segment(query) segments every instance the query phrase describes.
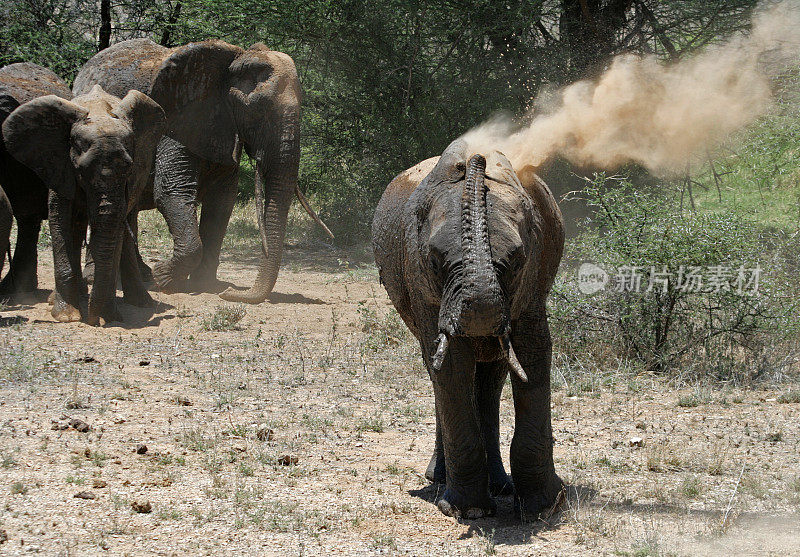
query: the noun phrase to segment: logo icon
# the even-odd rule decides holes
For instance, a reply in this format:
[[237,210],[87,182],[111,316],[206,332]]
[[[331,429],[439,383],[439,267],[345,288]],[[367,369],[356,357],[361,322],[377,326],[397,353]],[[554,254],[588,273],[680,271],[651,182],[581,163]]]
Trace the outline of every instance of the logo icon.
[[592,263],[583,263],[578,270],[578,287],[581,293],[588,295],[594,294],[603,289],[609,281],[608,273],[600,267]]

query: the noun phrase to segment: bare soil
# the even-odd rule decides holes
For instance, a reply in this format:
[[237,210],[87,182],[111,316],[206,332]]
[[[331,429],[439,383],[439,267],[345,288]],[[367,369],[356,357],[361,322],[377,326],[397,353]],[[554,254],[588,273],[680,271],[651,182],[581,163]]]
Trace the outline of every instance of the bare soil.
[[[546,521],[521,522],[513,516],[510,498],[501,498],[495,518],[459,521],[443,516],[436,508],[437,489],[422,477],[434,443],[433,394],[415,343],[402,328],[372,267],[327,248],[291,248],[270,302],[240,309],[211,294],[153,294],[160,304],[152,311],[121,305],[126,321],[98,328],[52,322],[45,292],[28,303],[5,308],[0,329],[0,530],[2,555],[297,555],[409,554],[414,555],[800,555],[800,403],[784,401],[789,387],[761,390],[716,386],[677,388],[653,377],[618,377],[587,390],[560,386],[553,398],[556,467],[569,486],[566,506]],[[256,269],[246,250],[229,249],[220,269],[220,279],[242,287],[251,284]],[[504,457],[513,433],[513,408],[506,388],[502,408]],[[42,288],[52,288],[52,266],[48,248],[42,247]]]

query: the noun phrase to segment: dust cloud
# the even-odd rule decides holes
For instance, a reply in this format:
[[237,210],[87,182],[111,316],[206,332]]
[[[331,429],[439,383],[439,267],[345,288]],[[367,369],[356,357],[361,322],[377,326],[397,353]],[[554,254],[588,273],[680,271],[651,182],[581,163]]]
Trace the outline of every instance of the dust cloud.
[[763,6],[754,13],[750,31],[735,36],[723,43],[709,47],[694,56],[665,65],[652,56],[621,55],[614,59],[607,70],[595,81],[581,81],[565,87],[555,95],[555,102],[545,107],[539,99],[520,125],[507,116],[498,116],[466,133],[464,137],[476,151],[495,148],[506,154],[518,172],[536,169],[557,154],[579,166],[611,169],[628,162],[640,163],[656,174],[667,175],[685,170],[690,163],[766,112],[772,101],[770,79],[800,54],[800,10],[795,2],[784,1]]

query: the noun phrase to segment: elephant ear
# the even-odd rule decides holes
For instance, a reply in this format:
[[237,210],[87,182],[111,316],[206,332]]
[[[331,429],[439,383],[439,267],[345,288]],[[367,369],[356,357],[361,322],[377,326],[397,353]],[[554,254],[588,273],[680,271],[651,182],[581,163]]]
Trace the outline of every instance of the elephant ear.
[[156,147],[164,132],[166,121],[164,112],[160,105],[146,95],[136,90],[131,90],[112,111],[113,115],[130,123],[134,136],[135,151],[132,155],[136,169],[136,176],[142,178],[149,173],[153,162]]
[[88,115],[88,111],[71,102],[54,95],[48,95],[30,101],[19,106],[3,123],[2,130],[6,148],[13,157],[36,173],[48,188],[72,200],[75,194],[75,176],[70,157],[70,136],[72,127],[75,123]]
[[235,164],[234,153],[236,142],[236,129],[226,102],[229,86],[229,66],[243,52],[241,48],[216,40],[187,44],[177,48],[161,65],[154,78],[150,91],[151,98],[161,105],[168,118],[168,127],[166,133],[183,144],[197,155],[219,164]]

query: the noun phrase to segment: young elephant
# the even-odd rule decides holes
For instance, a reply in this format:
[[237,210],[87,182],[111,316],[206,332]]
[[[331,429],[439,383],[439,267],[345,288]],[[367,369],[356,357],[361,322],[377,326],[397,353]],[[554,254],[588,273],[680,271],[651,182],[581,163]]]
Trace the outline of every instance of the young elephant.
[[511,447],[510,461],[517,510],[531,515],[552,506],[561,493],[562,483],[554,470],[550,408],[551,343],[544,304],[557,271],[563,249],[564,235],[561,213],[548,188],[538,179],[524,188],[508,160],[499,152],[474,153],[463,140],[457,140],[437,159],[429,159],[397,176],[389,185],[377,208],[373,224],[373,248],[382,283],[403,320],[419,341],[434,388],[437,423],[437,448],[431,463],[436,480],[448,484],[437,506],[446,515],[473,518],[494,514],[496,507],[490,496],[490,486],[495,493],[511,489],[499,452],[499,406],[501,391],[510,370],[515,410],[515,431]]
[[[54,258],[56,292],[52,314],[59,321],[83,321],[97,326],[101,317],[107,322],[121,319],[115,301],[117,273],[120,269],[125,301],[141,307],[153,303],[141,280],[135,246],[128,220],[149,177],[156,146],[163,132],[165,121],[162,107],[142,93],[133,90],[121,100],[106,93],[99,85],[86,94],[69,101],[55,96],[40,97],[20,106],[4,122],[2,129],[7,150],[18,160],[33,170],[50,189],[49,216]],[[95,261],[95,279],[87,305],[85,283],[82,278],[80,263],[81,245],[85,239],[87,224],[91,224],[92,234],[89,248]]]

